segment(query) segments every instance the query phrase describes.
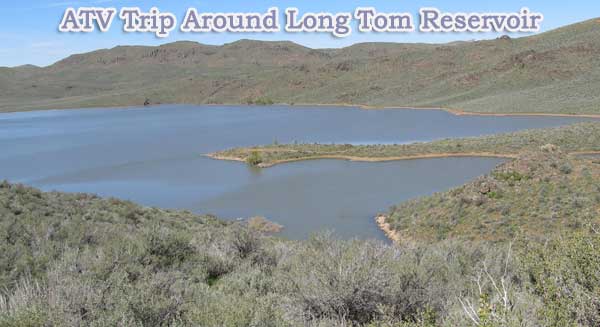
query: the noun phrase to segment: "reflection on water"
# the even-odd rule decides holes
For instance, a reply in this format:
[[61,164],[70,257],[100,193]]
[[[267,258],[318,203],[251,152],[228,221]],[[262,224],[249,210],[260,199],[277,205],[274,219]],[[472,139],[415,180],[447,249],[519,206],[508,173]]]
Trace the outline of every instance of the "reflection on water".
[[372,221],[373,215],[402,200],[443,190],[462,183],[491,169],[501,160],[486,158],[452,158],[373,163],[324,160],[291,163],[262,170],[248,167],[243,163],[212,160],[201,155],[230,147],[273,143],[309,142],[367,144],[372,143],[403,143],[452,137],[473,136],[530,128],[562,125],[584,119],[547,117],[499,117],[453,116],[443,111],[427,110],[364,110],[348,108],[179,106],[169,105],[149,108],[65,110],[2,114],[0,118],[0,178],[29,184],[48,190],[87,192],[129,199],[145,205],[189,209],[202,213],[209,212],[228,218],[262,215],[285,226],[284,235],[293,238],[303,238],[313,231],[331,228],[344,237],[383,237]]

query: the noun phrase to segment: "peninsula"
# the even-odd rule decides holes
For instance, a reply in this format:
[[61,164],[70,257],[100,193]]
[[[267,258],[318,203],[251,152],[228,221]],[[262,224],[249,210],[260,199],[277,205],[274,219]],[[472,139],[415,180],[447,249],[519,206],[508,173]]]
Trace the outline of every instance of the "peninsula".
[[208,154],[208,156],[215,159],[239,161],[262,167],[267,167],[277,164],[294,161],[317,159],[341,159],[359,161],[385,161],[445,157],[455,157],[474,156],[516,158],[521,152],[535,150],[548,143],[558,146],[566,153],[583,154],[600,153],[600,122],[585,122],[561,127],[542,129],[533,129],[510,133],[486,136],[454,139],[447,139],[429,142],[391,145],[361,145],[339,144],[276,144],[260,146],[236,148]]

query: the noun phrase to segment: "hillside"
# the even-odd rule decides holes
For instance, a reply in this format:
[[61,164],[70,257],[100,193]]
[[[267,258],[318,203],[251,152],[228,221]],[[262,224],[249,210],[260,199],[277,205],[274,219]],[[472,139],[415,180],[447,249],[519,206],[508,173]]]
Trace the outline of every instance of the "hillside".
[[495,113],[525,113],[600,114],[600,36],[600,23],[595,19],[537,35],[523,38],[437,44],[363,43],[340,49],[311,49],[289,42],[267,42],[243,40],[220,46],[212,46],[189,42],[177,42],[155,47],[141,46],[123,46],[70,56],[48,67],[23,66],[12,68],[0,68],[0,112],[52,108],[141,105],[145,103],[186,103],[202,104],[231,103],[348,104],[378,106],[441,107],[469,111]]
[[509,133],[494,135],[453,139],[446,139],[429,142],[420,142],[408,144],[386,145],[315,144],[277,144],[229,149],[207,155],[216,159],[241,161],[261,167],[268,167],[276,164],[294,161],[327,158],[333,158],[360,161],[379,161],[456,156],[487,156],[513,158],[525,151],[535,151],[547,143],[551,143],[560,147],[566,153],[600,153],[600,122],[586,122],[561,127],[541,129],[533,129]]
[[[236,223],[224,223],[213,217],[194,215],[190,213],[141,207],[129,202],[86,194],[45,193],[22,185],[0,182],[0,189],[0,326],[65,326],[88,325],[111,326],[330,326],[344,322],[358,325],[378,321],[415,322],[428,310],[437,310],[441,318],[452,312],[463,322],[455,297],[472,286],[458,260],[447,259],[443,253],[451,253],[472,263],[474,272],[481,258],[481,250],[488,258],[503,257],[503,251],[485,250],[485,246],[452,244],[401,253],[397,248],[379,243],[359,241],[336,241],[324,235],[302,242],[281,241],[261,236]],[[447,272],[439,273],[426,267],[432,265],[447,265]],[[417,253],[427,253],[432,262],[420,262]],[[446,279],[455,280],[452,288],[440,289]],[[381,305],[390,311],[381,311]]]
[[455,239],[503,241],[519,238],[525,235],[530,238],[543,240],[554,235],[569,235],[573,231],[589,225],[597,226],[600,222],[600,160],[592,157],[577,157],[565,154],[553,145],[544,145],[540,150],[521,154],[518,158],[500,165],[490,173],[462,186],[426,197],[405,202],[391,208],[385,216],[385,222],[393,231],[394,237],[400,241],[415,242]]
[[[514,245],[465,241],[444,241],[406,246],[387,245],[371,241],[340,241],[325,235],[317,235],[306,241],[292,242],[262,236],[238,223],[224,223],[213,217],[182,212],[141,207],[129,202],[86,194],[45,193],[35,189],[5,182],[0,182],[0,326],[348,326],[402,326],[406,327],[453,326],[597,326],[600,321],[599,309],[600,261],[597,249],[600,244],[600,236],[592,226],[575,226],[579,220],[569,218],[573,211],[588,212],[591,193],[583,193],[596,179],[578,180],[584,184],[571,196],[560,201],[577,201],[580,205],[561,208],[557,217],[533,216],[523,222],[532,225],[569,220],[563,227],[573,231],[558,239],[548,236],[542,244],[524,237],[516,240]],[[481,233],[497,231],[494,226],[483,223]],[[585,174],[579,165],[569,175]],[[503,197],[516,189],[503,187]]]

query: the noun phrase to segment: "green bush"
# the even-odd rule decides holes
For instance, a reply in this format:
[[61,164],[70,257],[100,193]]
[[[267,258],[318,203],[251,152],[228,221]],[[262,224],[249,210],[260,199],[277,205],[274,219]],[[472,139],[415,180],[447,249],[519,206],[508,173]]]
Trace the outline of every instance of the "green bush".
[[271,99],[267,97],[258,97],[260,98],[252,99],[247,99],[246,102],[249,105],[260,105],[264,106],[269,105],[273,105],[274,103],[275,102]]
[[576,233],[562,240],[554,240],[545,244],[531,243],[523,253],[523,268],[529,278],[533,292],[542,299],[544,305],[539,314],[545,326],[600,326],[600,253],[598,249],[600,245],[600,234],[594,233]]
[[152,230],[146,237],[146,253],[142,260],[144,264],[153,265],[158,269],[165,269],[182,263],[190,258],[194,254],[194,250],[185,236],[176,234],[168,230],[163,229],[161,230]]
[[249,165],[256,166],[262,163],[262,159],[261,154],[257,151],[252,151],[246,160]]

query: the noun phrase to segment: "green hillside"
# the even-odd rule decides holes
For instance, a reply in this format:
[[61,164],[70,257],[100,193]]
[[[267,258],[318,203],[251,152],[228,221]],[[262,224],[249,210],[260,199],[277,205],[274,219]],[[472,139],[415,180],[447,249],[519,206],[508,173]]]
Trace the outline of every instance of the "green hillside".
[[14,111],[49,108],[141,105],[145,103],[187,103],[202,104],[231,103],[346,104],[380,106],[442,107],[468,111],[494,113],[535,113],[600,114],[600,24],[596,19],[523,38],[437,44],[363,43],[340,49],[311,49],[289,42],[267,42],[243,40],[221,46],[212,46],[189,42],[176,42],[156,47],[138,46],[123,46],[71,56],[47,67],[24,66],[0,69],[0,111]]
[[445,192],[437,193],[431,196],[408,201],[391,208],[385,220],[395,232],[399,240],[413,242],[452,239],[506,241],[525,235],[530,238],[543,240],[554,235],[565,236],[583,227],[592,225],[597,226],[600,222],[600,159],[567,155],[551,145],[546,145],[541,150],[522,154],[517,159],[509,161],[499,166],[490,173],[464,185]]

